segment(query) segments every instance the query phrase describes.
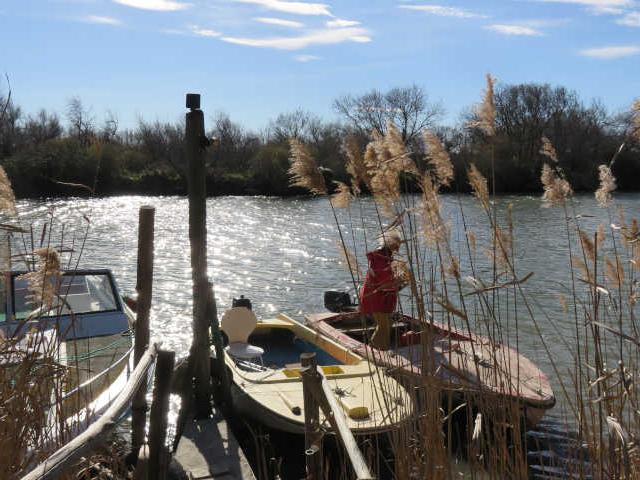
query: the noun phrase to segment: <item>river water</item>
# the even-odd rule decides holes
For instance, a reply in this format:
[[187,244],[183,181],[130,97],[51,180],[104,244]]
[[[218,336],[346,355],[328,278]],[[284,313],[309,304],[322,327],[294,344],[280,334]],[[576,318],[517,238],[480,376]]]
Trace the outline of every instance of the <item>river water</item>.
[[[304,312],[323,311],[323,291],[353,289],[350,275],[342,263],[338,247],[339,235],[329,202],[322,198],[216,197],[207,201],[208,271],[214,282],[219,312],[229,307],[234,296],[244,295],[251,299],[258,317],[283,311],[302,321]],[[21,200],[18,207],[22,224],[33,224],[35,242],[39,243],[43,225],[53,219],[53,245],[57,242],[64,228],[64,245],[74,244],[74,267],[80,252],[79,267],[112,268],[124,294],[133,293],[135,284],[138,210],[142,204],[156,207],[155,268],[152,314],[152,338],[163,341],[163,348],[176,350],[178,356],[186,355],[190,344],[191,302],[187,199],[180,197],[122,196],[94,199]],[[539,198],[527,196],[508,196],[496,200],[499,211],[510,204],[513,210],[516,266],[521,275],[534,272],[525,288],[532,303],[541,332],[557,365],[570,365],[568,350],[557,340],[559,335],[572,342],[574,321],[563,312],[558,294],[570,295],[566,223],[562,210],[543,208]],[[450,223],[454,250],[464,252],[464,219],[468,230],[473,230],[480,240],[487,236],[486,219],[475,199],[469,196],[444,195],[442,200],[445,217]],[[342,232],[362,261],[366,250],[365,235],[370,243],[379,226],[373,203],[369,198],[351,208],[351,217],[344,211],[337,212]],[[561,393],[549,359],[532,321],[523,315],[518,324],[519,350],[543,369],[551,378],[557,397]],[[574,198],[572,213],[580,216],[581,226],[592,233],[599,224],[619,223],[617,216],[610,218],[606,210],[598,208],[592,196],[585,195]],[[551,438],[567,429],[561,401],[547,416],[536,435]],[[640,212],[640,194],[621,194],[616,197],[617,207],[630,219]],[[461,260],[463,271],[467,262]]]

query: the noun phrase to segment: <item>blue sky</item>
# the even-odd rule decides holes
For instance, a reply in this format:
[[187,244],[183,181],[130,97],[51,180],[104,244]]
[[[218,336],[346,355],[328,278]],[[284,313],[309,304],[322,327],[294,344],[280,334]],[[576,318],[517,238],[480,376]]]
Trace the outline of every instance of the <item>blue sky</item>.
[[99,121],[111,110],[124,128],[134,126],[138,118],[174,121],[184,114],[184,94],[188,91],[201,92],[206,115],[222,111],[248,127],[260,129],[279,113],[301,107],[329,119],[336,118],[331,106],[333,99],[344,94],[414,84],[424,87],[432,100],[442,102],[447,112],[443,123],[455,123],[463,110],[480,99],[485,74],[491,72],[501,83],[542,82],[574,88],[584,99],[598,98],[612,111],[623,110],[640,94],[640,0],[454,0],[425,1],[375,0],[307,1],[269,0],[1,0],[0,5],[0,70],[10,76],[15,101],[30,113],[42,107],[63,113],[70,97],[79,96]]

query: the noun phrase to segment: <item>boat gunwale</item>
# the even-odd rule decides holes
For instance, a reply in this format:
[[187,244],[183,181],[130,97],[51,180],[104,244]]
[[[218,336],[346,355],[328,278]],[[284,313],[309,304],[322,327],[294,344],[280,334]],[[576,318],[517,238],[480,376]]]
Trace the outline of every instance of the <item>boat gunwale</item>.
[[[328,353],[326,349],[317,343],[319,339],[332,345],[356,362],[352,363],[335,364],[342,369],[343,373],[332,374],[323,372],[324,376],[329,380],[371,377],[380,368],[368,359],[320,333],[298,322],[284,314],[280,314],[277,318],[260,320],[252,334],[257,330],[278,329],[290,331],[294,333],[303,332],[307,334],[299,337]],[[286,368],[282,367],[261,372],[249,372],[238,367],[231,356],[225,352],[226,363],[241,378],[253,384],[263,384],[294,383],[303,381],[301,376],[271,379],[275,375],[281,374]]]
[[[415,382],[415,378],[421,376],[421,366],[413,364],[409,359],[404,363],[395,363],[384,359],[386,352],[375,349],[343,332],[332,324],[340,318],[356,318],[361,316],[360,311],[339,313],[327,312],[304,315],[309,327],[326,336],[343,339],[345,344],[352,344],[355,352],[368,358],[371,362],[380,366],[385,366],[395,373],[411,382]],[[487,385],[479,388],[472,384],[466,383],[448,387],[442,387],[453,392],[460,391],[468,391],[479,394],[481,393],[509,398],[522,403],[527,407],[547,410],[555,406],[556,402],[548,377],[542,370],[524,356],[509,346],[500,344],[501,347],[516,355],[525,359],[537,370],[539,382],[549,391],[548,395],[532,390],[536,397],[526,393],[520,393],[516,390],[500,391],[497,386]],[[476,334],[466,335],[453,327],[449,329],[437,322],[428,322],[423,325],[443,333],[445,337],[470,342],[477,342],[481,344],[492,345],[490,341],[484,337]],[[422,325],[419,320],[402,313],[402,319],[411,325]],[[396,354],[396,357],[405,358]]]

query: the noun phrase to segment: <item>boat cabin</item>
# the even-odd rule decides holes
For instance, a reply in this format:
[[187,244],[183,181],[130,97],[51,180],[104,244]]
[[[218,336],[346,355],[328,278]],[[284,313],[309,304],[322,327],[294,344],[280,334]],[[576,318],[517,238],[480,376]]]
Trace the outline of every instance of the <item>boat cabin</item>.
[[54,287],[55,297],[51,308],[46,308],[32,300],[27,281],[19,277],[26,272],[7,272],[0,288],[0,333],[7,337],[21,337],[31,328],[36,325],[41,329],[55,328],[61,341],[77,340],[92,337],[99,337],[119,334],[129,330],[130,326],[121,297],[111,271],[106,269],[78,270],[64,272]]

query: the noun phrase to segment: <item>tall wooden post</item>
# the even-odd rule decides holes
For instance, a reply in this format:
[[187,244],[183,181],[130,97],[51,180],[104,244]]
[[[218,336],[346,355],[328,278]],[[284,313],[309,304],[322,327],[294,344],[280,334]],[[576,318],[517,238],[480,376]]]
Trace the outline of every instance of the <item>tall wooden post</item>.
[[[155,208],[151,206],[141,206],[139,212],[137,280],[136,289],[138,295],[137,300],[137,315],[135,327],[135,338],[134,365],[138,364],[149,344],[150,335],[149,320],[149,314],[151,305],[154,249],[154,228]],[[144,442],[147,405],[146,400],[147,384],[146,377],[132,401],[132,452],[137,458],[137,453],[140,447]]]
[[208,285],[207,308],[207,316],[210,321],[211,335],[216,356],[215,365],[215,369],[213,373],[214,379],[217,384],[217,395],[216,402],[220,401],[228,406],[230,402],[230,387],[227,369],[226,369],[222,337],[218,320],[217,309],[215,299],[215,295],[213,283],[209,281]]
[[193,289],[193,340],[191,350],[194,380],[195,414],[197,418],[207,417],[211,412],[211,386],[209,352],[209,323],[207,317],[207,293],[208,289],[206,247],[206,174],[204,162],[204,150],[206,143],[204,124],[204,115],[200,108],[200,96],[196,94],[187,94],[186,106],[191,110],[186,115],[186,126],[185,137],[188,166],[189,230]]
[[153,399],[150,414],[149,445],[149,480],[164,480],[166,477],[168,454],[165,444],[168,418],[169,399],[171,380],[174,365],[175,355],[174,351],[159,351],[157,356],[154,384]]
[[320,427],[320,410],[319,403],[314,394],[313,381],[318,374],[317,369],[316,353],[303,353],[300,357],[300,361],[301,365],[304,369],[302,375],[305,423],[305,456],[307,475],[306,480],[320,480],[323,478],[322,473],[322,454],[321,450],[322,438],[322,433]]

